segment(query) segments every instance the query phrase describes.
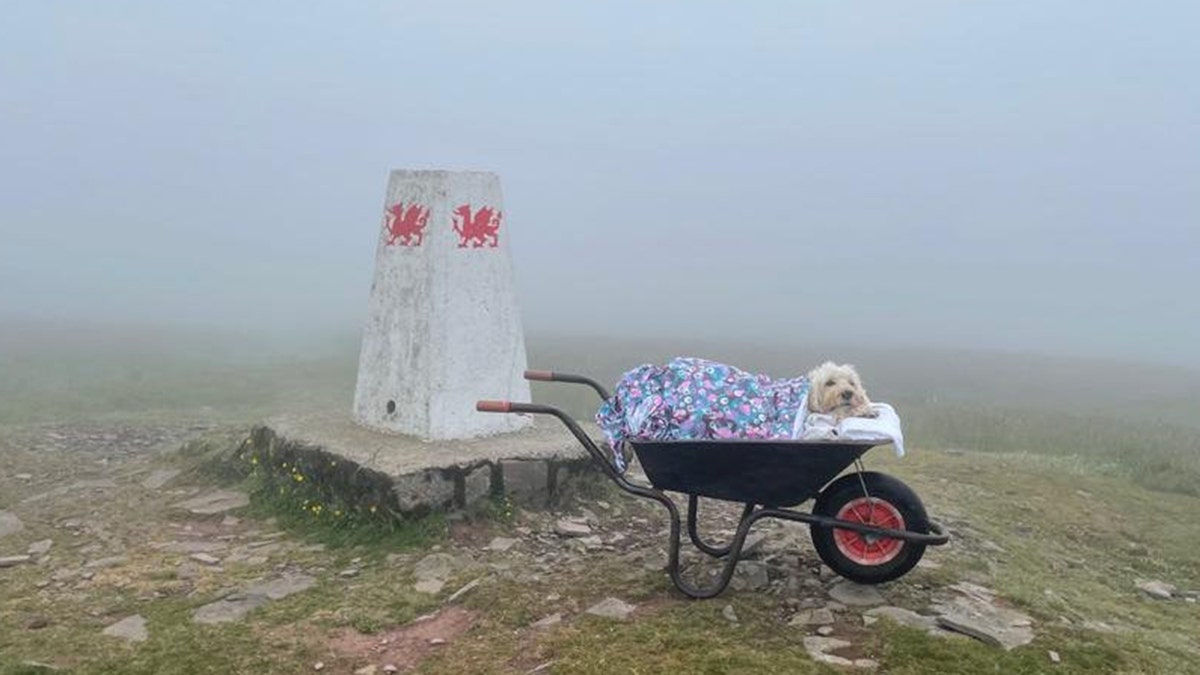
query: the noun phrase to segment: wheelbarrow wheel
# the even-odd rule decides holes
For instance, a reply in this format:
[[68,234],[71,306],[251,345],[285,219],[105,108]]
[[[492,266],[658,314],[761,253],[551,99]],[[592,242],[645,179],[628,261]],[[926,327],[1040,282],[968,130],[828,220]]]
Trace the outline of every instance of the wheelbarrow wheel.
[[[929,533],[928,517],[918,496],[900,480],[882,473],[864,472],[846,475],[833,482],[820,493],[813,508],[813,514],[887,528]],[[915,566],[924,553],[925,545],[894,538],[873,536],[846,529],[813,525],[810,530],[813,544],[824,563],[841,576],[862,584],[878,584],[901,577]]]

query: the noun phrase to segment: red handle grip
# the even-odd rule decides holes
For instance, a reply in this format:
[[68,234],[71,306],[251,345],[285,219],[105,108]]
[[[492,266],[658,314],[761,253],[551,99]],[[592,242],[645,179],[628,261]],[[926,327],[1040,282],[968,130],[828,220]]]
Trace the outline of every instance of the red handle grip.
[[524,373],[524,378],[533,381],[554,381],[554,374],[552,371],[534,370],[526,370]]
[[476,405],[476,410],[482,412],[488,412],[507,413],[511,411],[512,403],[508,401],[494,400],[479,400]]

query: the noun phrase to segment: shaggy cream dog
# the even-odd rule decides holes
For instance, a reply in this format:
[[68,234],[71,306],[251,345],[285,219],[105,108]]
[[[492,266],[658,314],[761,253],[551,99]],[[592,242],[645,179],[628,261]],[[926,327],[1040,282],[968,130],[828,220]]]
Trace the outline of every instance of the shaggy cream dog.
[[846,364],[839,365],[828,361],[808,373],[811,386],[808,396],[808,407],[811,412],[829,414],[838,422],[848,417],[876,417],[877,413],[871,409],[871,403],[867,396],[858,374],[852,365]]

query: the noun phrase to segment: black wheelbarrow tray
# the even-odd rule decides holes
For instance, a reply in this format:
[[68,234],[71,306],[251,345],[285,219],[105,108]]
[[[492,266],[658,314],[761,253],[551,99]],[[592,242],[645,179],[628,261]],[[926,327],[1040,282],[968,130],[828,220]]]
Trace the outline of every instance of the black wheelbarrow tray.
[[[863,470],[860,457],[877,443],[856,441],[732,440],[629,441],[652,487],[630,483],[575,420],[560,409],[546,405],[501,401],[478,401],[476,409],[483,412],[555,415],[571,432],[608,477],[624,491],[662,503],[671,516],[667,571],[678,590],[693,598],[711,598],[721,593],[730,582],[752,524],[765,517],[808,523],[813,544],[822,561],[841,576],[860,583],[875,584],[900,578],[917,564],[927,546],[945,544],[950,539],[941,526],[929,518],[917,494],[896,477]],[[681,523],[678,507],[667,491],[688,495],[687,530],[692,543],[705,555],[726,559],[719,579],[708,588],[695,587],[681,576],[679,551]],[[734,540],[723,546],[705,542],[696,531],[699,497],[742,503],[744,507]],[[592,387],[604,400],[610,397],[605,388],[588,377],[545,371],[526,371],[525,379],[583,384]],[[796,506],[815,498],[811,513],[785,508]],[[857,471],[837,477],[853,464]]]

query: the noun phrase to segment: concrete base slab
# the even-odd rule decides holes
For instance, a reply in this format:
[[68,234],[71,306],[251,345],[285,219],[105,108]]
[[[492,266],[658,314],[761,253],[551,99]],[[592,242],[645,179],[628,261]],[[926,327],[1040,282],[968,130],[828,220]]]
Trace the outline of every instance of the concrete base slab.
[[[517,432],[464,440],[425,441],[414,437],[384,433],[358,425],[347,414],[333,413],[272,417],[254,431],[242,451],[263,459],[263,464],[304,468],[319,475],[322,484],[336,490],[339,500],[350,505],[384,506],[407,516],[465,508],[491,496],[505,494],[523,506],[546,507],[575,492],[580,482],[601,476],[600,469],[566,428],[549,420],[537,420],[537,424]],[[585,426],[595,439],[599,434]]]

